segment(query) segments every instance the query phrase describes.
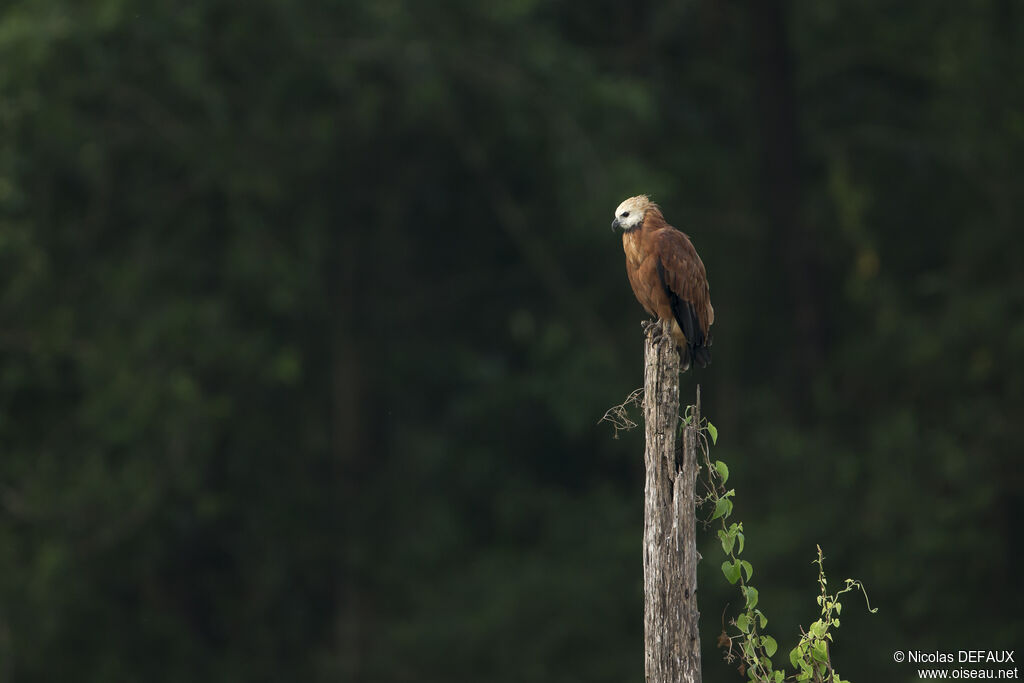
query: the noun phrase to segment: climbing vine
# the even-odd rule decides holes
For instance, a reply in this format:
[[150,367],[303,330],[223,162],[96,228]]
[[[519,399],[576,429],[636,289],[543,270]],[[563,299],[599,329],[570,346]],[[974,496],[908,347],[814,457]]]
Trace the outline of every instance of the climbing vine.
[[[706,527],[717,527],[716,532],[725,558],[721,565],[722,574],[729,583],[738,586],[743,601],[741,610],[726,623],[723,615],[723,628],[717,642],[726,662],[735,665],[741,674],[758,683],[782,683],[786,681],[820,681],[824,683],[850,683],[840,677],[832,666],[830,650],[834,632],[839,628],[842,608],[841,595],[858,590],[863,593],[869,611],[874,614],[878,610],[871,608],[865,588],[857,579],[846,579],[844,588],[829,594],[822,550],[817,546],[817,558],[812,562],[817,565],[820,594],[816,597],[821,613],[806,631],[802,629],[800,639],[788,655],[795,672],[787,675],[783,668],[776,668],[772,658],[778,650],[778,641],[767,632],[768,618],[759,607],[759,592],[752,582],[754,571],[753,564],[742,557],[746,541],[742,521],[731,521],[736,491],[726,487],[729,477],[729,466],[722,460],[711,460],[710,448],[717,444],[718,430],[710,421],[701,420],[699,441],[704,463],[700,480],[704,488],[704,494],[698,497],[697,504],[710,512],[704,521]],[[693,420],[688,407],[682,419],[681,430]]]

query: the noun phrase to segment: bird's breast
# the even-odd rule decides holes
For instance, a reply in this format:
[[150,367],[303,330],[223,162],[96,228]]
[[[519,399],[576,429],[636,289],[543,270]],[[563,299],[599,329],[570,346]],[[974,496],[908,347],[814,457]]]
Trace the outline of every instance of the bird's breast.
[[634,267],[638,267],[644,259],[646,254],[641,241],[639,229],[628,232],[624,232],[622,236],[623,244],[623,248],[627,259]]

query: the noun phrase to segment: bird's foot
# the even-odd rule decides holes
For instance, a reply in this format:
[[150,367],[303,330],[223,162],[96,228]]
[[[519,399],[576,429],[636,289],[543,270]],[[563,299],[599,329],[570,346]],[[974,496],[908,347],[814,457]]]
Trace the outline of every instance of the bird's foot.
[[648,319],[650,320],[645,320],[641,323],[644,332],[646,336],[655,341],[661,338],[663,330],[660,320],[654,319]]

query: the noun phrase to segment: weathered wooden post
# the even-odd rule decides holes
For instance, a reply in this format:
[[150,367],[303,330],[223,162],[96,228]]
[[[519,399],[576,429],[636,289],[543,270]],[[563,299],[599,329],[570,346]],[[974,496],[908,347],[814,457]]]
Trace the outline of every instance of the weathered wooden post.
[[695,538],[695,486],[697,474],[697,438],[700,403],[699,388],[691,422],[683,431],[682,449],[677,449],[679,394],[679,359],[675,344],[666,328],[658,324],[649,327],[645,342],[644,408],[646,442],[645,455],[646,476],[645,485],[644,569],[645,670],[647,683],[693,683],[701,681],[696,578],[697,552]]

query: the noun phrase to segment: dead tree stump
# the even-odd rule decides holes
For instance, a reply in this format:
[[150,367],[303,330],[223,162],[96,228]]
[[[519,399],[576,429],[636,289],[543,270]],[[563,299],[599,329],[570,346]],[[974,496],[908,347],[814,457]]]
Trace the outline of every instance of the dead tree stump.
[[679,358],[675,345],[665,325],[651,325],[645,343],[644,411],[646,444],[645,453],[646,478],[645,482],[644,573],[645,670],[647,683],[694,683],[701,682],[696,573],[698,556],[696,547],[695,488],[697,473],[697,440],[700,401],[699,388],[691,422],[682,431],[682,448],[677,448],[679,393]]

